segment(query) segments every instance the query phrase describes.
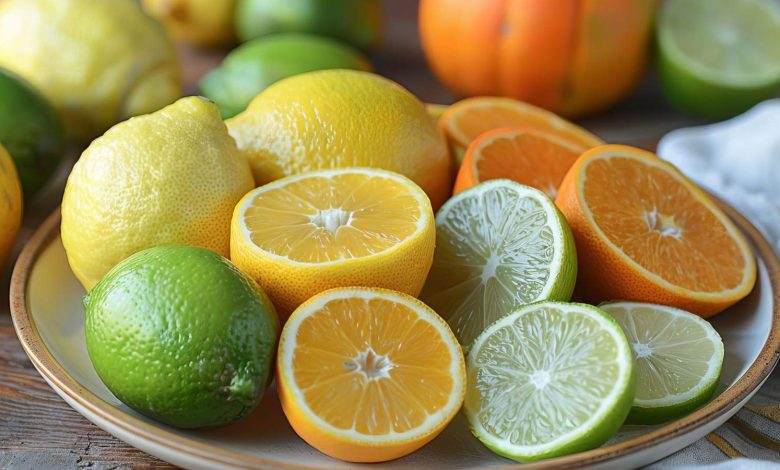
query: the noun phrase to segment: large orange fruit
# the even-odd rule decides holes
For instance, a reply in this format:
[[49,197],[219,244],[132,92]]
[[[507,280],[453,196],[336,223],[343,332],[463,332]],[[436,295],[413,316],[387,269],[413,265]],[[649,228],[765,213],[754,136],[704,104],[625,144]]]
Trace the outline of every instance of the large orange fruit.
[[570,167],[584,150],[580,145],[548,132],[531,130],[522,126],[485,132],[470,144],[458,173],[453,193],[456,194],[477,184],[492,179],[507,178],[543,191],[555,199],[560,184]]
[[601,110],[613,104],[630,92],[644,73],[650,49],[651,28],[657,0],[421,0],[419,12],[420,35],[423,49],[431,67],[440,80],[455,93],[462,96],[493,95],[517,98],[568,116],[579,116]]
[[462,161],[467,147],[479,136],[485,132],[501,128],[522,126],[528,129],[541,131],[561,137],[578,146],[581,151],[604,143],[599,137],[551,112],[515,99],[492,97],[474,97],[462,100],[448,107],[442,114],[438,122],[439,127],[445,135],[457,161]]
[[465,363],[460,346],[445,321],[419,300],[404,294],[384,289],[364,288],[341,288],[324,292],[308,300],[291,315],[282,332],[277,358],[277,385],[283,410],[295,432],[316,449],[335,458],[356,462],[379,462],[404,456],[423,446],[443,430],[459,410],[465,395]]
[[620,145],[605,145],[588,150],[573,165],[560,187],[556,203],[568,220],[574,235],[579,260],[577,292],[591,302],[621,299],[650,302],[673,306],[707,317],[723,310],[747,295],[755,284],[756,264],[748,244],[736,227],[705,192],[700,189],[673,166],[647,151]]

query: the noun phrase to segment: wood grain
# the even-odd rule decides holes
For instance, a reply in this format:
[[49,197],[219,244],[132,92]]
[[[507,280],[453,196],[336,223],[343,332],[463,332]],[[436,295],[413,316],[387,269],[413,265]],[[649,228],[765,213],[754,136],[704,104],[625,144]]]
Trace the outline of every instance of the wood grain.
[[[13,329],[8,311],[8,290],[10,266],[6,266],[0,277],[0,296],[4,299],[0,307],[0,468],[36,469],[41,468],[79,468],[102,469],[127,468],[174,468],[118,440],[93,425],[63,402],[42,379],[23,352]],[[372,55],[377,71],[399,82],[426,102],[449,103],[455,98],[439,85],[426,65],[417,38],[415,0],[383,0],[386,20],[383,46]],[[663,103],[657,84],[651,75],[638,89],[619,106],[608,113],[581,123],[608,141],[631,144],[653,150],[659,137],[673,128],[699,123],[694,119],[676,114]],[[68,170],[80,149],[73,149],[52,185],[44,195],[26,207],[25,220],[16,252],[48,213],[58,205]],[[223,52],[201,52],[182,47],[180,51],[185,68],[186,93],[197,94],[197,79],[220,62]]]

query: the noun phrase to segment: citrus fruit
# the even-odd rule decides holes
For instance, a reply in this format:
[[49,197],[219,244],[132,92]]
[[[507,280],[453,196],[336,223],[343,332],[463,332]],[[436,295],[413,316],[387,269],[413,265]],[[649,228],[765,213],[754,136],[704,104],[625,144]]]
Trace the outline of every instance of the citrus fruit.
[[20,182],[13,161],[10,156],[2,145],[0,145],[0,224],[3,228],[0,232],[0,268],[4,265],[14,245],[19,228],[21,224],[22,214],[22,194]]
[[48,98],[61,115],[67,134],[75,139],[87,141],[102,133],[112,125],[131,116],[152,112],[176,100],[181,94],[181,72],[174,48],[162,26],[143,12],[137,2],[130,0],[5,0],[0,3],[0,65],[24,77]]
[[368,72],[345,70],[326,70],[297,75],[277,82],[258,95],[244,112],[226,121],[231,134],[250,163],[257,184],[261,185],[285,176],[320,169],[350,167],[374,167],[398,172],[411,179],[426,192],[434,208],[438,208],[451,193],[452,174],[446,143],[430,119],[423,104],[409,92],[394,82]]
[[0,142],[10,153],[16,166],[25,196],[28,198],[32,196],[44,185],[58,165],[64,150],[62,127],[56,112],[43,96],[22,78],[4,69],[0,69]]
[[334,170],[323,170],[285,178],[258,188],[248,193],[236,206],[231,228],[231,258],[236,265],[256,279],[269,295],[284,319],[305,300],[318,293],[334,287],[364,286],[389,288],[415,296],[419,294],[432,262],[435,238],[433,213],[427,197],[413,182],[397,174],[383,170],[354,168]]
[[229,118],[243,111],[257,94],[273,83],[284,78],[302,73],[326,69],[353,69],[370,71],[372,67],[367,58],[357,50],[335,40],[301,33],[279,34],[256,39],[246,43],[230,52],[220,66],[207,74],[200,82],[200,88],[204,95],[217,103],[224,118]]
[[780,26],[780,5],[772,0],[670,0],[662,3],[657,22],[657,46],[659,76],[665,93],[670,102],[681,110],[715,119],[721,119],[737,115],[763,100],[775,97],[780,89]]
[[614,435],[628,415],[634,394],[634,366],[630,348],[625,336],[615,321],[598,308],[589,305],[554,302],[541,302],[519,308],[490,326],[478,337],[467,358],[467,389],[464,409],[474,435],[495,453],[519,461],[532,461],[574,453],[598,447]]
[[672,307],[634,302],[619,301],[602,304],[600,308],[614,318],[623,330],[635,356],[636,390],[632,408],[626,422],[637,424],[655,424],[683,416],[709,400],[715,391],[723,362],[724,350],[720,336],[708,322],[695,315]]
[[394,459],[415,451],[437,436],[453,418],[461,407],[465,391],[465,372],[462,351],[446,323],[433,311],[421,302],[405,294],[383,289],[357,288],[338,288],[319,294],[300,306],[292,315],[282,331],[277,358],[277,386],[283,410],[295,432],[313,447],[330,456],[353,462],[376,462]]
[[229,45],[235,42],[234,22],[235,10],[235,0],[143,0],[143,7],[149,14],[162,22],[174,39],[197,46],[220,46]]
[[581,151],[604,143],[601,139],[582,128],[550,112],[527,103],[509,98],[489,97],[474,97],[465,99],[450,105],[439,120],[439,125],[445,134],[459,161],[462,161],[466,149],[471,142],[484,132],[501,128],[521,126],[554,134],[578,146]]
[[302,32],[339,39],[362,49],[368,49],[378,42],[381,30],[381,8],[378,0],[237,0],[237,7],[235,21],[238,36],[243,42],[262,36],[286,32]]
[[570,300],[577,274],[577,257],[571,232],[564,218],[549,198],[541,191],[507,180],[492,180],[458,194],[448,201],[436,215],[436,248],[432,267],[420,297],[448,322],[463,346],[468,349],[475,338],[489,325],[521,305],[541,300]]
[[84,297],[86,346],[91,360],[100,378],[116,397],[136,411],[159,421],[182,428],[192,428],[223,425],[247,415],[261,399],[271,371],[280,325],[273,306],[257,284],[216,253],[203,248],[168,245],[148,249],[133,255],[116,266]]
[[555,134],[521,127],[514,127],[485,132],[478,137],[469,145],[457,176],[454,188],[455,194],[482,182],[493,179],[506,178],[542,190],[552,198],[556,197],[558,188],[567,171],[582,152],[582,147]]
[[439,120],[448,107],[448,105],[430,103],[426,103],[425,106],[428,113],[436,124]]
[[115,265],[130,255],[143,249],[163,244],[195,245],[211,249],[226,257],[229,251],[230,223],[233,209],[240,198],[253,187],[250,170],[228,134],[215,105],[202,98],[187,97],[151,115],[140,116],[118,124],[92,143],[84,152],[68,178],[62,202],[62,239],[70,266],[85,288],[90,289]]
[[579,260],[578,292],[593,302],[620,299],[648,302],[674,306],[706,317],[718,313],[747,295],[755,284],[756,264],[747,242],[736,227],[707,195],[673,166],[647,151],[620,145],[607,145],[590,149],[578,159],[564,178],[556,202],[572,227]]

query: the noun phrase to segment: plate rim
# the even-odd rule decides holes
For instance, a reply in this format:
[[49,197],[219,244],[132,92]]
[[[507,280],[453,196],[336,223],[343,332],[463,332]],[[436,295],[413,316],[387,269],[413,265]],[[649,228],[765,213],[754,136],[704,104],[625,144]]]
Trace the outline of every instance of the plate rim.
[[[178,453],[211,465],[260,467],[267,466],[289,469],[307,469],[312,468],[257,456],[252,456],[208,445],[147,423],[114,407],[80,385],[56,360],[45,345],[31,316],[27,301],[28,284],[31,272],[40,255],[59,234],[61,215],[58,207],[47,217],[24,247],[15,264],[10,285],[10,311],[16,333],[25,352],[35,367],[47,382],[87,411],[116,427],[153,445],[165,448],[168,453]],[[729,205],[713,196],[720,208],[728,215],[747,237],[766,266],[772,288],[773,312],[769,334],[757,358],[733,385],[703,407],[684,417],[662,426],[648,433],[605,447],[533,463],[509,464],[506,468],[529,470],[556,468],[571,469],[612,462],[621,458],[670,441],[683,434],[696,430],[717,419],[751,395],[765,380],[780,360],[780,261],[766,240],[748,220]]]

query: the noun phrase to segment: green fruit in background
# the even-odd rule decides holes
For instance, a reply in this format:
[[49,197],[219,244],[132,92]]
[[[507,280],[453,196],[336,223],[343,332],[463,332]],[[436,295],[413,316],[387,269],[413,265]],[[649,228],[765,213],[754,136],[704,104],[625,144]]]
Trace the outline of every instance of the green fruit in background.
[[44,185],[58,165],[63,152],[63,130],[57,114],[49,102],[30,85],[20,77],[6,70],[0,68],[0,142],[12,156],[21,181],[25,198],[31,197]]
[[276,81],[298,74],[326,69],[350,69],[371,71],[372,67],[367,58],[357,50],[336,40],[302,33],[286,33],[253,40],[244,44],[231,52],[220,66],[212,71],[201,80],[200,87],[203,95],[217,103],[223,118],[229,118],[243,111],[257,94]]
[[667,0],[661,5],[656,26],[657,36],[658,73],[664,92],[671,104],[682,111],[714,119],[723,119],[740,114],[759,102],[776,96],[780,90],[780,4],[774,0]]
[[168,245],[148,249],[130,256],[106,275],[84,299],[86,315],[85,330],[87,350],[98,375],[113,394],[129,407],[146,416],[177,427],[192,428],[224,425],[247,415],[259,403],[271,372],[280,326],[273,306],[260,287],[220,255],[203,248]]
[[270,34],[281,32],[304,32],[333,37],[347,42],[361,49],[368,49],[376,43],[380,35],[381,23],[380,5],[378,0],[238,0],[236,8],[236,32],[239,40],[244,41]]

